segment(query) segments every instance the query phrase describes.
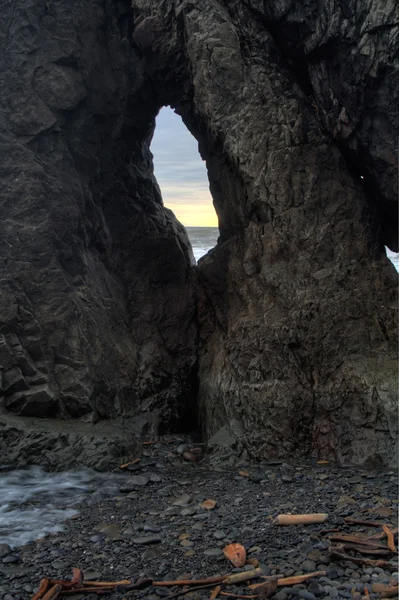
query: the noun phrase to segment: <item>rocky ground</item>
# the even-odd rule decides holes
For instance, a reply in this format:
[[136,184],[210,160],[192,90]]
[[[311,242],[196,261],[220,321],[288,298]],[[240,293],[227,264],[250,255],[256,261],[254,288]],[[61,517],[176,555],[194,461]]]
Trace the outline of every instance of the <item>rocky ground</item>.
[[[280,578],[323,570],[326,574],[292,587],[279,587],[274,599],[302,598],[306,600],[344,598],[381,598],[377,584],[391,584],[399,578],[394,558],[388,558],[393,566],[383,568],[333,560],[328,553],[330,542],[325,530],[335,528],[350,533],[374,534],[381,529],[348,524],[343,520],[346,516],[395,525],[397,510],[397,474],[392,471],[363,470],[358,468],[340,468],[333,464],[282,462],[278,461],[234,468],[210,467],[208,462],[199,460],[200,445],[191,450],[180,441],[145,445],[141,459],[124,471],[119,491],[114,497],[104,496],[99,489],[93,491],[74,519],[66,523],[64,533],[37,540],[17,550],[0,545],[0,597],[4,600],[29,599],[37,589],[41,577],[70,579],[72,567],[81,567],[86,579],[107,581],[148,577],[160,581],[180,578],[195,579],[233,572],[234,568],[223,555],[222,548],[230,542],[239,542],[245,547],[252,564],[243,568],[251,570],[258,560],[264,575],[276,575]],[[328,513],[330,518],[323,524],[283,527],[272,523],[278,513],[310,513]],[[175,594],[180,588],[151,587],[138,591],[112,592],[108,597],[118,599],[132,597],[156,600]],[[191,599],[210,598],[211,588],[188,594]],[[252,594],[244,584],[228,590],[233,593]],[[67,598],[93,600],[98,596],[77,594]],[[206,499],[216,501],[214,508],[208,509],[201,506]]]

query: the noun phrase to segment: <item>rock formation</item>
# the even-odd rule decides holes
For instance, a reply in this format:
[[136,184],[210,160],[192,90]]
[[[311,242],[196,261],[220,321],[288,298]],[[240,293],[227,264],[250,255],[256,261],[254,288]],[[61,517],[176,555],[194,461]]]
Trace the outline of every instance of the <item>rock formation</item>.
[[[394,0],[380,5],[363,0],[355,10],[353,2],[331,3],[245,0],[132,0],[82,0],[6,0],[0,22],[0,105],[1,373],[3,456],[10,447],[17,461],[17,439],[40,460],[43,444],[35,444],[35,427],[26,418],[66,419],[80,431],[82,417],[94,422],[109,419],[130,439],[116,451],[123,455],[142,422],[164,431],[193,427],[197,418],[207,438],[232,421],[240,423],[247,453],[258,458],[296,454],[331,457],[344,462],[392,461],[396,436],[396,275],[384,252],[384,243],[395,249],[395,136],[397,105],[398,31]],[[205,161],[222,234],[217,248],[193,270],[191,248],[183,228],[162,204],[149,149],[156,114],[163,105],[172,105],[196,138]],[[73,444],[67,435],[63,447]]]

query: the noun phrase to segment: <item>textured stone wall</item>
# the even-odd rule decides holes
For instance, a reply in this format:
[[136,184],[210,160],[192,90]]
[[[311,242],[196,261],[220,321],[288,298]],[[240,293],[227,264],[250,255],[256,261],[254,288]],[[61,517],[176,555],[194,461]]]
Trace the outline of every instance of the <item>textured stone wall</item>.
[[[176,106],[198,141],[209,170],[210,183],[221,224],[221,245],[199,265],[200,296],[199,301],[200,336],[199,395],[201,421],[208,437],[233,418],[244,424],[248,452],[255,457],[288,456],[299,453],[327,456],[345,461],[390,461],[396,441],[397,364],[396,359],[396,275],[382,248],[396,228],[389,217],[395,183],[392,161],[394,150],[392,131],[395,119],[390,79],[379,74],[390,70],[395,58],[392,36],[393,8],[385,4],[384,15],[374,6],[365,14],[347,16],[328,2],[320,12],[313,2],[294,9],[290,3],[222,2],[152,2],[137,0],[134,5],[153,28],[151,47],[145,47],[146,71],[158,87],[169,57],[184,52],[189,67],[190,105]],[[377,111],[389,125],[380,129],[370,90],[381,100]],[[374,62],[363,58],[366,52],[374,53]],[[296,37],[290,37],[290,15]],[[350,53],[345,51],[349,38],[352,44]],[[335,72],[338,58],[342,71]]]
[[[131,8],[129,0],[16,0],[3,3],[0,25],[0,185],[1,221],[0,371],[3,409],[23,416],[102,419],[132,417],[133,429],[147,419],[162,430],[190,426],[197,415],[207,438],[231,420],[240,424],[247,453],[254,457],[314,455],[350,462],[392,462],[396,438],[397,368],[396,273],[384,254],[384,242],[395,248],[396,230],[394,215],[396,100],[393,76],[398,69],[396,8],[393,2],[332,3],[241,0],[134,0]],[[163,104],[174,107],[198,141],[206,165],[221,231],[220,243],[195,271],[190,267],[191,251],[184,230],[164,206],[154,177],[149,147],[156,113]]]
[[132,19],[130,3],[93,0],[18,0],[3,3],[0,24],[0,119],[1,285],[0,308],[1,337],[0,354],[1,389],[5,409],[27,416],[77,418],[90,413],[94,419],[148,412],[154,419],[158,412],[166,427],[177,422],[193,398],[196,329],[189,242],[183,229],[170,212],[164,209],[153,173],[149,146],[159,102],[146,93],[140,63],[129,41]]

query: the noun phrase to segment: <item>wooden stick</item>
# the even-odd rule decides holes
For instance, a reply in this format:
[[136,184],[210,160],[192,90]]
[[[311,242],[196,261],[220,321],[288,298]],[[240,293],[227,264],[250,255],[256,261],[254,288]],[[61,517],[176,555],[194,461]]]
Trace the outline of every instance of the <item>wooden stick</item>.
[[[318,571],[310,573],[304,575],[277,579],[277,586],[290,586],[299,584],[311,578],[319,576],[325,576],[327,571]],[[248,587],[251,589],[255,589],[259,587],[264,584],[253,584]],[[275,577],[270,577],[262,576],[262,579],[275,579]]]
[[352,543],[357,545],[361,545],[376,549],[381,548],[386,548],[386,546],[374,541],[370,541],[368,537],[363,536],[359,536],[347,534],[335,534],[328,537],[333,542],[337,542]]
[[112,592],[114,588],[106,587],[102,588],[96,587],[83,587],[81,588],[69,589],[65,589],[60,592],[61,595],[70,595],[82,593],[97,593]]
[[135,465],[141,462],[141,458],[137,458],[127,463],[122,464],[119,468],[123,470],[132,465]]
[[259,578],[262,572],[261,568],[257,568],[250,571],[246,571],[230,575],[223,580],[223,584],[226,585],[239,583]]
[[381,527],[381,523],[376,522],[372,521],[366,521],[357,519],[350,517],[345,517],[344,520],[346,523],[372,527]]
[[49,579],[47,578],[42,578],[40,582],[40,586],[38,592],[33,596],[32,600],[40,600],[43,596],[47,590],[49,586]]
[[312,514],[301,514],[297,515],[283,514],[278,515],[272,524],[283,525],[292,525],[305,524],[322,523],[327,520],[329,514],[321,513],[316,513]]
[[221,591],[222,587],[221,585],[217,585],[213,590],[210,596],[210,599],[208,600],[214,600],[217,598]]
[[373,593],[378,593],[380,594],[384,597],[397,597],[399,590],[399,585],[391,586],[380,583],[373,583],[371,588]]
[[334,547],[329,548],[329,553],[336,558],[342,560],[353,562],[356,564],[359,564],[382,568],[389,567],[394,569],[398,567],[389,561],[381,560],[376,560],[364,558],[354,557],[348,555],[340,552],[340,548],[336,549],[338,548]]
[[395,546],[394,539],[394,535],[392,531],[388,526],[384,524],[383,526],[383,530],[387,537],[387,545],[391,552],[396,553],[397,553],[397,550]]
[[167,599],[170,600],[177,597],[188,594],[189,593],[198,591],[206,589],[213,587],[214,584],[205,584],[207,585],[191,587],[185,590],[180,590],[174,594],[167,596]]
[[71,580],[72,587],[82,587],[83,585],[83,573],[81,569],[77,568],[73,568],[72,571],[73,575],[72,582]]
[[43,600],[56,600],[60,594],[62,590],[62,585],[56,585],[52,586],[46,593],[43,597]]
[[201,585],[216,584],[223,583],[228,576],[227,574],[222,576],[216,576],[201,580],[181,580],[165,581],[161,581],[153,582],[154,587],[168,586],[172,587],[181,585],[185,586],[196,585]]
[[362,554],[378,556],[390,556],[392,553],[390,549],[388,548],[383,549],[379,549],[371,548],[367,546],[358,546],[354,544],[346,543],[339,546],[344,550],[354,551]]
[[220,595],[225,596],[237,598],[248,599],[257,599],[260,597],[257,595],[245,595],[235,594],[228,592],[221,592]]
[[[370,535],[368,539],[373,540],[381,539],[385,538],[385,532],[383,531],[382,533],[378,533],[371,536]],[[391,529],[391,531],[393,535],[394,536],[398,534],[398,528],[393,528],[395,529]]]
[[121,585],[125,585],[132,584],[133,582],[129,580],[124,580],[112,582],[90,581],[83,580],[83,586],[81,587],[115,587]]

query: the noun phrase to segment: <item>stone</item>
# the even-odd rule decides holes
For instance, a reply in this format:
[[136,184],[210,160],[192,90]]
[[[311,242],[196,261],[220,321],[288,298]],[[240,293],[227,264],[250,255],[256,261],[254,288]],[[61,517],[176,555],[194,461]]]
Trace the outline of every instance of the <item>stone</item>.
[[192,496],[188,494],[184,494],[176,498],[171,501],[171,505],[179,507],[180,506],[186,506],[191,502],[192,498]]
[[159,526],[150,524],[145,524],[143,528],[144,531],[147,532],[157,533],[161,531],[161,529]]
[[133,538],[133,543],[140,545],[147,545],[158,544],[162,541],[160,537],[158,536],[147,536],[145,537]]
[[135,490],[138,487],[143,487],[149,484],[150,477],[147,473],[142,475],[130,476],[129,477],[120,488],[120,492],[128,493]]
[[3,558],[8,555],[11,554],[12,550],[10,546],[7,544],[0,544],[0,558]]
[[[383,248],[397,249],[397,173],[395,162],[398,116],[396,15],[393,3],[325,2],[315,11],[313,2],[202,0],[200,11],[193,2],[143,0],[110,2],[30,0],[26,9],[15,11],[12,1],[2,7],[0,73],[1,254],[0,343],[0,454],[18,464],[41,464],[53,471],[85,466],[103,470],[118,467],[122,459],[136,455],[141,435],[194,429],[199,424],[209,442],[210,463],[232,465],[249,458],[320,456],[343,463],[393,465],[396,459],[397,412],[397,276]],[[150,144],[158,111],[164,105],[172,105],[196,138],[206,164],[221,234],[217,247],[195,266],[187,232],[164,204],[154,174]]]
[[85,580],[92,581],[101,580],[102,576],[101,572],[100,571],[87,569],[88,570],[84,572],[84,576]]
[[55,569],[60,570],[64,569],[67,565],[68,564],[64,561],[61,561],[57,560],[53,562],[52,565]]
[[15,563],[20,561],[20,559],[18,556],[11,554],[9,554],[3,558],[2,561],[5,564],[10,564]]
[[115,523],[111,523],[109,524],[105,524],[99,529],[100,533],[105,534],[107,537],[112,538],[116,538],[120,536],[122,529],[120,526]]
[[288,595],[284,592],[283,591],[279,591],[273,596],[273,600],[286,600],[288,599]]
[[219,548],[208,548],[210,549],[205,549],[203,552],[204,555],[211,557],[215,557],[222,556],[223,554],[222,550]]
[[91,542],[96,543],[105,539],[106,535],[104,534],[96,534],[92,536],[91,535],[90,540]]
[[317,597],[324,595],[324,590],[322,586],[318,583],[314,581],[311,581],[307,586],[308,591]]
[[188,507],[186,508],[185,508],[180,512],[181,516],[191,516],[195,514],[196,513],[196,509],[193,507]]
[[362,482],[362,477],[358,475],[357,475],[348,479],[348,483],[354,484]]

